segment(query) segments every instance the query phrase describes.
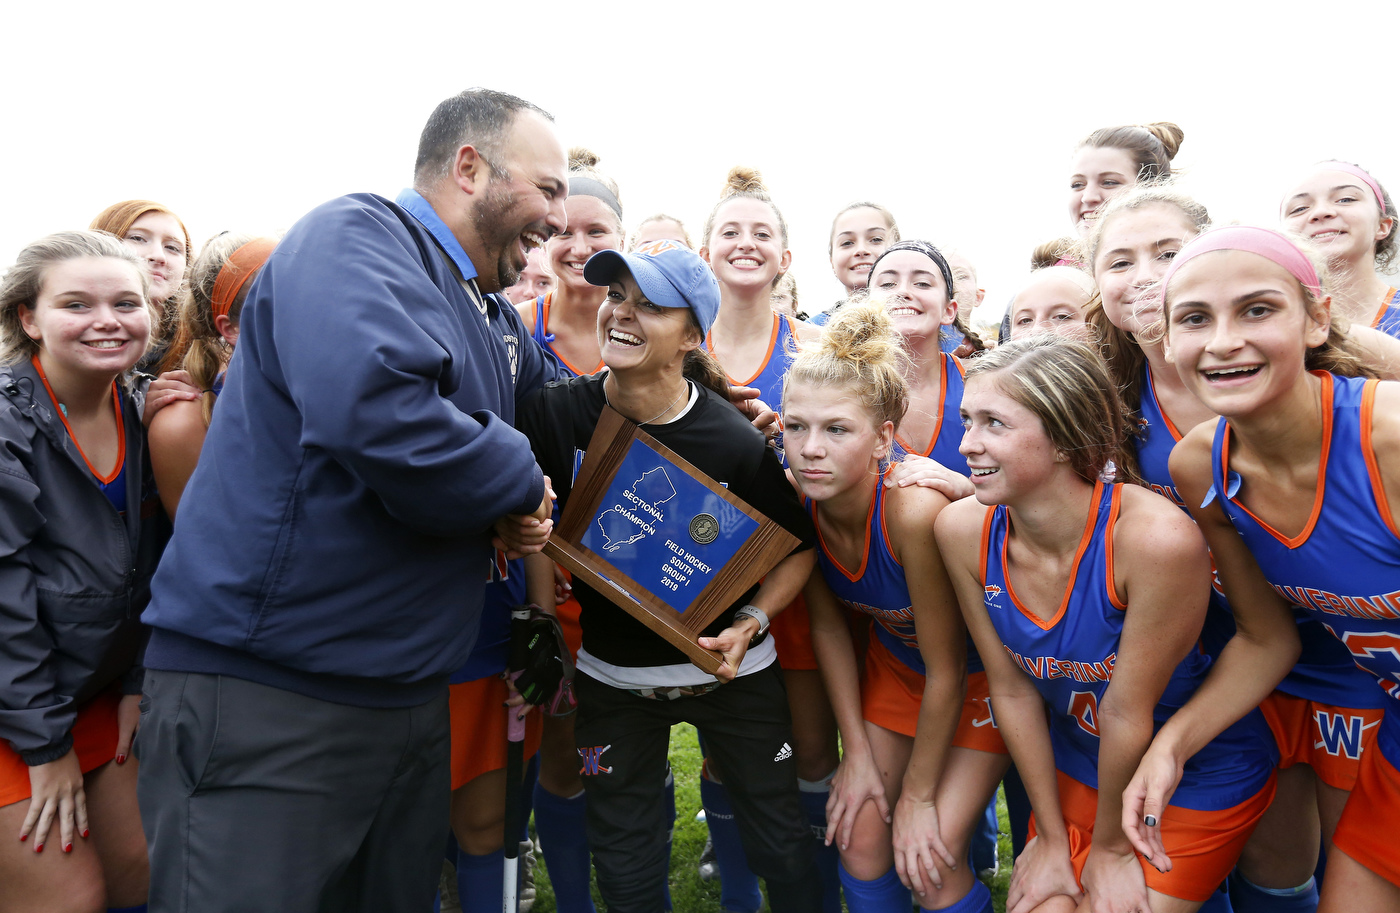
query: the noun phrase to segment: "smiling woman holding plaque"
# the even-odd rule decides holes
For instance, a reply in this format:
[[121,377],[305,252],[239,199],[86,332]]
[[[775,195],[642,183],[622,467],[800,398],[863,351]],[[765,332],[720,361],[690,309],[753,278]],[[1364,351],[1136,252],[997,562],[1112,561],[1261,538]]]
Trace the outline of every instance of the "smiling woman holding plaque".
[[[788,707],[772,643],[765,637],[769,619],[792,601],[813,568],[813,529],[771,448],[727,398],[724,375],[700,346],[720,305],[718,286],[702,259],[677,243],[661,241],[627,254],[604,250],[589,260],[584,277],[609,291],[597,317],[604,371],[546,387],[523,404],[518,419],[565,512],[579,466],[601,421],[618,423],[613,412],[641,427],[674,460],[660,460],[639,435],[620,464],[580,540],[586,549],[619,568],[626,564],[629,580],[608,576],[611,597],[574,578],[582,611],[583,645],[578,657],[579,712],[575,730],[588,802],[588,826],[600,891],[612,911],[652,911],[664,908],[668,816],[662,800],[669,727],[680,721],[697,726],[713,759],[726,775],[750,867],[767,881],[774,912],[819,910],[819,889],[792,756]],[[699,632],[698,645],[719,655],[714,675],[616,602],[648,599],[644,587],[680,615],[695,610],[683,591],[734,572],[733,561],[707,558],[717,546],[742,541],[744,528],[770,520],[800,543],[754,587],[749,587]],[[553,577],[547,557],[531,556],[531,596],[542,605],[552,601]],[[654,571],[643,588],[632,585],[642,570]]]

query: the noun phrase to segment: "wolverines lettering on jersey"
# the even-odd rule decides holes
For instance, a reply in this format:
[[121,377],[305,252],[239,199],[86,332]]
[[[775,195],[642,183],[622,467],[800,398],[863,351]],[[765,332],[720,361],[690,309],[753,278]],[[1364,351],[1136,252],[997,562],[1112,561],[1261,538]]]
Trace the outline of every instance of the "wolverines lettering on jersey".
[[573,712],[578,705],[573,690],[574,662],[564,640],[562,629],[557,619],[536,605],[516,606],[512,611],[511,628],[511,660],[508,673],[520,673],[514,680],[516,689],[527,703],[543,707],[551,716],[564,716]]
[[1303,608],[1311,608],[1328,614],[1370,619],[1400,619],[1400,590],[1369,596],[1358,596],[1342,595],[1322,589],[1289,586],[1273,585],[1274,589],[1287,600]]
[[1071,678],[1079,682],[1094,682],[1111,680],[1116,658],[1116,652],[1110,654],[1101,661],[1091,662],[1062,659],[1047,656],[1027,657],[1016,652],[1009,646],[1002,644],[1017,665],[1034,678],[1041,679]]

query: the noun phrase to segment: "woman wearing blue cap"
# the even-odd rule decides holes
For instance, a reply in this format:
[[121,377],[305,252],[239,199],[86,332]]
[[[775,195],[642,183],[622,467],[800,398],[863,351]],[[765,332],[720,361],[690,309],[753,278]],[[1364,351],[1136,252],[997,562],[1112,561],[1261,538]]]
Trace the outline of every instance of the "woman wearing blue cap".
[[[574,587],[582,608],[583,645],[578,655],[579,710],[575,728],[588,798],[588,825],[600,893],[614,913],[654,913],[664,908],[668,816],[662,793],[670,725],[693,722],[724,769],[745,773],[729,788],[750,866],[768,882],[770,907],[777,913],[821,909],[811,839],[800,804],[787,701],[773,645],[765,636],[770,618],[791,602],[814,566],[813,529],[771,447],[728,399],[725,374],[701,346],[719,308],[719,287],[703,260],[676,242],[658,241],[627,255],[611,250],[594,254],[584,269],[588,282],[609,288],[596,325],[605,371],[545,387],[522,404],[516,426],[530,438],[537,460],[553,481],[561,510],[569,496],[577,455],[588,445],[604,406],[610,406],[800,539],[800,546],[704,631],[699,644],[724,656],[716,677],[705,673],[643,624],[579,581]],[[553,582],[547,558],[531,556],[531,596],[538,603],[552,598]]]

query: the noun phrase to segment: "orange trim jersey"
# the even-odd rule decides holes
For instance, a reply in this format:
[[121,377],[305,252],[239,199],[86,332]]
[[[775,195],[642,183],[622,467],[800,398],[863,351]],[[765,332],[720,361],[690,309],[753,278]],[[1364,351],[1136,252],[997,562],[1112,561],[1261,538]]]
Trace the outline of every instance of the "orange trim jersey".
[[[1050,707],[1050,733],[1057,769],[1089,787],[1098,788],[1099,707],[1112,678],[1128,605],[1118,599],[1113,573],[1113,531],[1119,514],[1122,485],[1095,484],[1093,500],[1066,590],[1054,616],[1046,621],[1020,603],[1007,571],[1008,515],[1005,506],[989,508],[984,526],[982,551],[986,608],[1011,660],[1029,676]],[[1195,810],[1222,810],[1254,797],[1267,784],[1276,763],[1272,739],[1256,710],[1218,736],[1188,761],[1171,805]],[[1194,694],[1210,668],[1211,659],[1197,648],[1178,664],[1154,710],[1154,723],[1161,725]]]
[[[1254,515],[1237,497],[1241,478],[1229,470],[1229,425],[1220,418],[1213,443],[1213,483],[1205,503],[1219,498],[1221,507],[1254,556],[1264,576],[1280,595],[1307,616],[1299,623],[1304,655],[1278,689],[1298,697],[1340,707],[1377,708],[1400,701],[1400,542],[1377,474],[1370,436],[1375,383],[1315,371],[1320,378],[1324,426],[1315,497],[1308,522],[1296,536],[1284,536]],[[1387,701],[1375,684],[1378,677],[1392,700]]]
[[97,480],[104,493],[120,514],[124,515],[126,510],[125,458],[126,452],[126,439],[121,400],[121,391],[115,379],[112,384],[112,399],[114,408],[118,448],[116,459],[110,472],[103,474],[96,469],[87,456],[68,422],[66,410],[57,399],[37,355],[32,357],[32,363],[50,399],[61,422],[86,466]]
[[1392,287],[1387,289],[1377,313],[1371,324],[1373,328],[1390,336],[1400,338],[1400,289]]
[[966,476],[971,474],[966,459],[958,452],[964,432],[960,412],[960,406],[965,384],[964,378],[965,370],[960,361],[951,355],[944,354],[941,366],[941,384],[942,394],[935,420],[935,432],[933,438],[924,449],[920,450],[896,434],[895,461],[905,454],[928,457],[945,467]]
[[556,335],[548,332],[548,322],[553,293],[552,291],[545,295],[537,297],[535,303],[535,318],[531,335],[541,347],[548,351],[570,376],[580,376],[587,373],[597,373],[605,366],[602,361],[590,372],[582,371],[571,363],[554,346]]

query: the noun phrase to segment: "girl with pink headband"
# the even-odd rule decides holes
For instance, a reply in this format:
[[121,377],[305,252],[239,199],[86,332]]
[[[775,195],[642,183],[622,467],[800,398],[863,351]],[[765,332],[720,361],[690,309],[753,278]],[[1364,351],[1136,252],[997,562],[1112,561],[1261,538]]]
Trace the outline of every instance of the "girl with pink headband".
[[[1220,418],[1189,431],[1171,454],[1171,470],[1181,495],[1206,537],[1238,627],[1201,690],[1158,732],[1124,795],[1123,826],[1135,848],[1161,870],[1171,867],[1158,830],[1184,762],[1214,735],[1259,704],[1296,666],[1301,645],[1305,664],[1314,638],[1331,638],[1361,670],[1381,711],[1376,719],[1336,720],[1323,737],[1338,751],[1359,754],[1354,786],[1336,824],[1320,911],[1400,909],[1400,858],[1384,825],[1400,812],[1400,713],[1395,682],[1400,665],[1393,646],[1400,641],[1400,534],[1392,516],[1400,503],[1400,385],[1374,379],[1368,351],[1330,314],[1325,268],[1286,236],[1267,229],[1233,226],[1206,233],[1180,251],[1163,281],[1167,352],[1185,386]],[[1313,633],[1300,629],[1294,615],[1303,612],[1318,625]],[[1274,909],[1295,909],[1281,893]]]
[[171,346],[171,362],[187,371],[195,388],[200,391],[200,400],[178,400],[162,408],[150,420],[148,435],[152,466],[164,508],[173,521],[184,488],[197,463],[217,395],[222,391],[225,372],[237,341],[242,307],[254,278],[275,247],[276,240],[243,234],[222,233],[209,241],[191,267],[189,288],[183,292],[175,338]]
[[1378,271],[1391,272],[1397,254],[1397,214],[1394,202],[1375,178],[1357,165],[1336,160],[1317,163],[1285,196],[1280,207],[1280,219],[1285,228],[1310,240],[1327,258],[1334,277],[1332,311],[1348,318],[1353,324],[1375,328],[1390,335],[1400,337],[1400,291],[1378,275]]

